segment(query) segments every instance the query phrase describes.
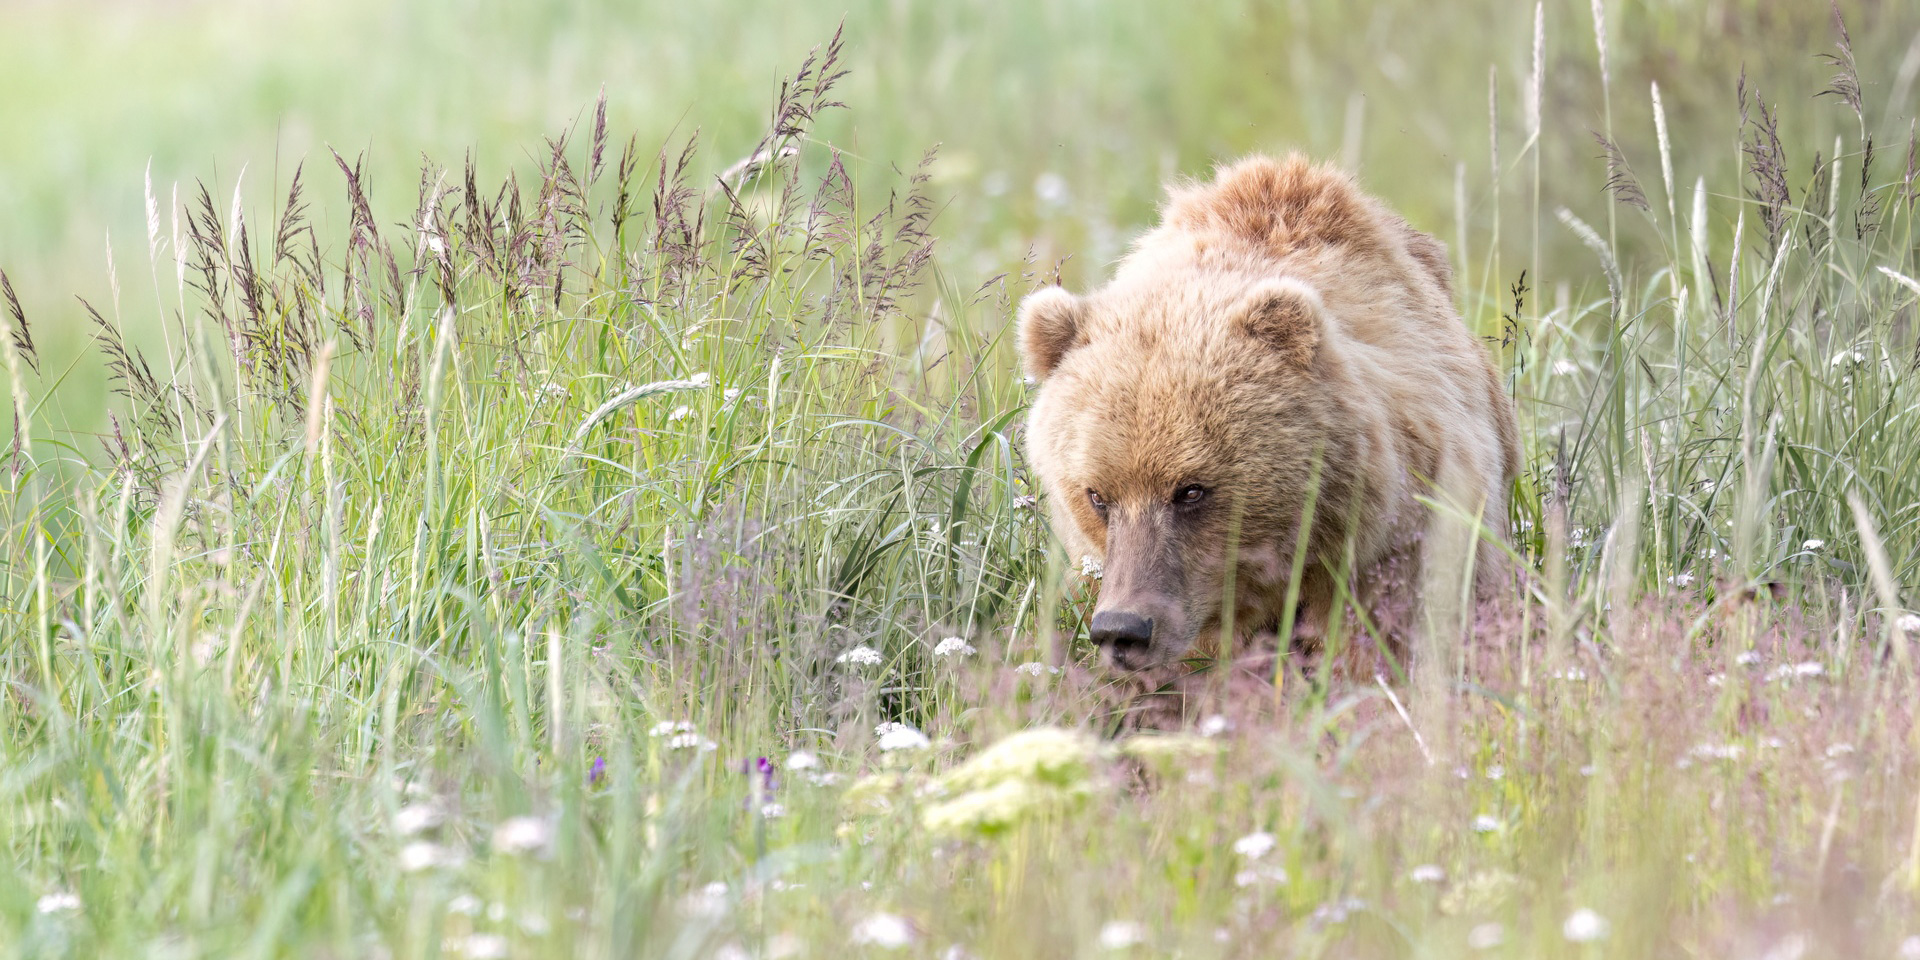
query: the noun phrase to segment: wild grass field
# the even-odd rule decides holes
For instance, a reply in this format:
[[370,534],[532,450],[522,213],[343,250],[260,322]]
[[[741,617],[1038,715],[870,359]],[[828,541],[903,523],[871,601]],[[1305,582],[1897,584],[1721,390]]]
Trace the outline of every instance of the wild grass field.
[[[0,953],[48,957],[1920,957],[1920,603],[1919,160],[1914,133],[1920,12],[1887,3],[1293,4],[570,4],[245,4],[201,2],[0,5],[0,349],[10,410],[0,631]],[[1150,220],[1161,183],[1250,149],[1328,156],[1452,248],[1463,316],[1489,343],[1518,402],[1528,455],[1511,514],[1515,588],[1408,678],[1327,678],[1298,663],[1273,695],[1163,734],[1116,735],[1116,706],[1083,635],[1090,580],[1050,536],[1020,449],[1025,387],[1006,332],[1018,297],[1057,278],[1084,289]]]

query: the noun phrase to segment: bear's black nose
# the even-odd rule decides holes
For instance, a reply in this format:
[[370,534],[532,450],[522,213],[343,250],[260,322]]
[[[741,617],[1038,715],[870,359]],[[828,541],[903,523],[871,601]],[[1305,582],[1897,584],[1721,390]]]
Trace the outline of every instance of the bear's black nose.
[[1095,613],[1091,622],[1090,637],[1095,644],[1102,647],[1110,646],[1117,650],[1145,648],[1151,639],[1154,623],[1152,619],[1124,611],[1103,611]]

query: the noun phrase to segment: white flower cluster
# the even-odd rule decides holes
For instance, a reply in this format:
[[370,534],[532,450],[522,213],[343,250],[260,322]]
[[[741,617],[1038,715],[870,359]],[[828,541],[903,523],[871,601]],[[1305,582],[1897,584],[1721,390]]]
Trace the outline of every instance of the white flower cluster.
[[675,750],[691,749],[706,753],[717,749],[717,744],[701,735],[695,726],[685,721],[663,721],[650,728],[650,735],[655,738],[666,738],[668,747]]
[[397,812],[394,822],[394,832],[400,836],[410,836],[437,828],[444,822],[445,816],[438,804],[428,802],[407,804]]
[[543,818],[531,816],[518,816],[509,818],[498,825],[493,834],[493,846],[495,850],[512,855],[535,854],[544,856],[550,851],[553,835],[553,827],[551,822]]
[[850,932],[850,938],[853,943],[891,950],[900,949],[911,945],[915,938],[914,929],[906,919],[892,913],[879,912],[868,915],[854,924]]
[[436,843],[425,841],[417,841],[403,845],[398,858],[398,865],[402,872],[415,873],[438,868],[456,868],[465,862],[465,857],[456,851]]
[[941,640],[935,647],[933,652],[936,657],[970,656],[976,652],[976,648],[960,636],[950,636]]
[[1257,859],[1263,857],[1274,849],[1277,841],[1272,834],[1262,831],[1256,831],[1240,838],[1233,845],[1233,849],[1236,854],[1249,859]]
[[41,914],[49,914],[76,911],[81,907],[81,901],[76,894],[66,891],[57,891],[40,896],[36,902],[36,911]]
[[931,745],[930,738],[912,726],[898,722],[885,722],[875,728],[876,743],[882,751],[888,752],[925,749]]
[[1818,662],[1809,661],[1793,664],[1782,664],[1769,673],[1768,677],[1769,681],[1777,681],[1801,678],[1809,678],[1822,676],[1825,672],[1824,666]]
[[1103,925],[1098,937],[1100,946],[1108,950],[1122,950],[1138,945],[1146,939],[1146,932],[1140,924],[1130,921],[1111,921]]
[[884,660],[879,653],[869,646],[861,645],[852,648],[840,654],[834,661],[838,664],[860,666],[879,666]]
[[1566,940],[1577,943],[1592,942],[1607,938],[1610,928],[1608,921],[1592,910],[1584,907],[1576,910],[1568,916],[1563,925],[1563,935]]

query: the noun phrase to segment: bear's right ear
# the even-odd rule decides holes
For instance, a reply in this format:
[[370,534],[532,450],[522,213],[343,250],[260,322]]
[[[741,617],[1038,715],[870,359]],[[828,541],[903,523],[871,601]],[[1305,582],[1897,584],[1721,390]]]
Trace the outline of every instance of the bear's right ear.
[[1273,349],[1303,369],[1310,366],[1321,341],[1324,306],[1318,292],[1310,286],[1291,277],[1260,281],[1242,301],[1238,323],[1243,332]]
[[1060,286],[1051,286],[1030,294],[1020,305],[1018,320],[1018,336],[1019,348],[1025,372],[1037,382],[1045,379],[1057,366],[1068,351],[1084,342],[1084,304],[1082,300]]

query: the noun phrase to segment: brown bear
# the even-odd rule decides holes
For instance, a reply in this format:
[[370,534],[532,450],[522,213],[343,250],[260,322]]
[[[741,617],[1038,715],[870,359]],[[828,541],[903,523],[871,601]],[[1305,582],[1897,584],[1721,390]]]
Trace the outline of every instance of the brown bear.
[[1019,307],[1018,340],[1025,370],[1038,385],[1028,421],[1027,448],[1059,534],[1072,554],[1100,564],[1103,572],[1089,632],[1109,667],[1142,676],[1194,656],[1217,656],[1228,623],[1235,657],[1276,642],[1289,594],[1296,598],[1293,634],[1278,650],[1314,648],[1330,624],[1342,570],[1365,635],[1384,637],[1393,656],[1406,656],[1425,584],[1456,599],[1487,580],[1499,552],[1472,539],[1481,532],[1500,537],[1520,454],[1514,411],[1486,350],[1455,311],[1445,248],[1359,190],[1348,174],[1294,155],[1282,160],[1256,156],[1220,169],[1212,182],[1173,187],[1159,226],[1141,237],[1104,287],[1081,297],[1055,286],[1032,293]]

